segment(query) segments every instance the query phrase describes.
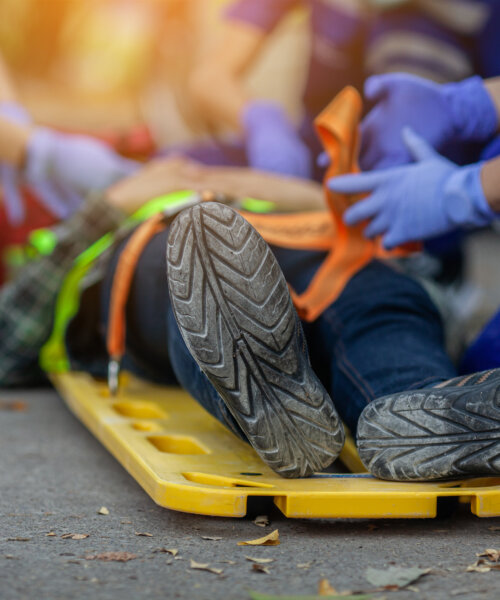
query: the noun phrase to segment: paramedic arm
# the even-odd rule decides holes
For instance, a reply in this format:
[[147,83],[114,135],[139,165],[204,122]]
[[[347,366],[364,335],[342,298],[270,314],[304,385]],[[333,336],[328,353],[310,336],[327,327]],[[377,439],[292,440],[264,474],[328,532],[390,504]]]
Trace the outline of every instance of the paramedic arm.
[[255,26],[238,21],[229,21],[224,25],[220,41],[216,47],[200,64],[193,74],[191,81],[191,90],[201,109],[214,124],[228,126],[241,131],[244,135],[248,162],[253,168],[299,177],[309,177],[311,173],[311,159],[310,154],[284,110],[276,102],[252,99],[244,86],[243,76],[260,51],[267,37],[266,31]]
[[223,25],[220,39],[215,48],[207,54],[194,71],[190,83],[191,90],[201,109],[212,123],[227,125],[237,129],[241,129],[241,115],[245,106],[250,99],[243,82],[243,74],[254,61],[261,49],[267,36],[266,32],[252,25],[231,21]]
[[403,133],[406,146],[415,163],[410,165],[395,167],[384,170],[332,178],[327,185],[335,192],[350,195],[365,193],[370,194],[349,208],[344,215],[346,225],[355,225],[366,221],[365,234],[369,239],[382,234],[384,247],[390,249],[407,242],[422,240],[440,235],[461,227],[485,227],[500,215],[500,158],[485,164],[481,163],[460,167],[440,155],[422,138],[407,128]]

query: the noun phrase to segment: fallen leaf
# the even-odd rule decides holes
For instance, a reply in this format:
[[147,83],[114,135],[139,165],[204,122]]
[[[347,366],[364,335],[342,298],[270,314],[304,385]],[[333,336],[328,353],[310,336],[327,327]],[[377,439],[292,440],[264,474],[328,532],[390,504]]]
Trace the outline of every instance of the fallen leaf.
[[297,568],[302,569],[306,569],[310,568],[313,562],[314,561],[308,561],[310,562],[301,563],[297,564]]
[[89,537],[89,534],[67,533],[60,536],[62,537],[60,538],[64,539],[81,540]]
[[500,570],[500,564],[495,564],[488,560],[488,561],[484,558],[479,558],[475,563],[470,565],[466,568],[466,572],[476,572],[483,573],[488,572],[492,570]]
[[255,546],[263,546],[261,545],[271,546],[280,545],[279,533],[278,528],[266,536],[257,539],[245,541],[238,542],[238,545],[242,545],[244,546],[248,545]]
[[0,410],[16,412],[26,412],[28,407],[26,403],[18,400],[12,401],[4,401],[0,402]]
[[165,549],[165,551],[174,557],[176,557],[178,554],[179,550],[177,549]]
[[97,514],[102,515],[109,515],[109,511],[107,507],[103,506],[97,511]]
[[6,539],[8,540],[6,541],[15,542],[27,542],[31,540],[31,538],[27,537],[11,537]]
[[483,553],[477,554],[476,555],[476,556],[481,557],[486,557],[492,562],[499,562],[500,558],[500,550],[492,549],[487,549],[482,552]]
[[224,572],[223,571],[222,569],[212,568],[209,563],[198,563],[195,561],[191,559],[190,562],[190,568],[196,570],[202,570],[210,572],[215,574],[220,575]]
[[47,532],[46,537],[52,537],[56,536],[56,533],[53,531],[52,531],[48,533]]
[[421,577],[429,572],[431,569],[421,569],[416,567],[406,568],[394,566],[391,566],[387,569],[378,569],[370,568],[366,569],[364,576],[367,581],[376,587],[389,588],[402,588],[416,581]]
[[137,555],[132,553],[126,552],[106,552],[94,555],[89,555],[85,556],[85,560],[98,560],[108,562],[112,561],[121,562],[125,562],[136,559]]
[[500,531],[500,526],[491,526],[487,528],[489,529],[487,530],[492,531]]
[[379,526],[375,524],[371,523],[367,525],[367,527],[369,531],[373,531],[379,528]]
[[245,558],[249,561],[260,564],[265,564],[269,563],[274,562],[274,558],[267,558],[253,557],[245,555]]
[[148,537],[152,537],[154,536],[150,533],[144,532],[135,532],[135,535],[138,536]]
[[270,574],[270,573],[269,569],[265,566],[257,563],[253,563],[255,564],[252,564],[252,571],[261,573]]
[[201,536],[201,538],[205,540],[216,541],[222,540],[224,538],[217,536]]
[[228,560],[222,560],[219,562],[232,565],[236,564],[236,561]]
[[253,521],[254,524],[260,527],[265,527],[269,525],[270,523],[268,516],[264,515],[258,515]]
[[318,586],[318,596],[337,596],[338,594],[337,590],[331,586],[330,582],[328,581],[329,580],[324,578],[319,581]]
[[483,563],[479,561],[475,563],[470,565],[466,567],[466,572],[476,572],[483,573],[488,572],[492,569],[488,566],[483,566],[482,567]]

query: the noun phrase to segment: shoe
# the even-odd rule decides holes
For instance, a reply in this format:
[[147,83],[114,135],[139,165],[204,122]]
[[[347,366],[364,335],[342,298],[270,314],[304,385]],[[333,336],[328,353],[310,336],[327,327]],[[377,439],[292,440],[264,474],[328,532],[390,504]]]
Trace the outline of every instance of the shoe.
[[453,379],[429,388],[398,393],[375,400],[365,407],[358,422],[357,439],[359,455],[367,469],[377,478],[400,481],[426,481],[500,475],[500,368]]
[[275,471],[283,477],[303,477],[324,469],[336,459],[344,443],[343,428],[330,397],[311,368],[302,327],[292,303],[285,278],[269,246],[249,223],[233,209],[218,203],[205,202],[182,212],[172,224],[167,245],[167,261],[168,281],[173,311],[183,338],[191,354],[216,389],[257,453]]

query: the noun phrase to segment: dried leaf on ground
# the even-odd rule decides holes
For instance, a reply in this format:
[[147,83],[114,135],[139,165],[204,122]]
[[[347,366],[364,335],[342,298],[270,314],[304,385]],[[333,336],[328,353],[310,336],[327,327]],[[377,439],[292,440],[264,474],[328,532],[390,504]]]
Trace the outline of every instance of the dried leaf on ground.
[[98,560],[108,562],[112,561],[121,562],[125,562],[136,559],[137,555],[132,553],[126,552],[106,552],[94,555],[89,555],[85,556],[85,560]]
[[27,404],[25,402],[17,400],[12,401],[0,401],[0,410],[15,412],[26,412],[28,408]]
[[269,525],[270,523],[269,519],[267,515],[258,515],[253,521],[254,524],[260,527],[265,527]]
[[484,558],[479,558],[476,562],[470,565],[466,568],[466,572],[475,572],[484,573],[488,572],[492,570],[500,570],[500,564],[491,561]]
[[310,562],[306,562],[297,564],[297,568],[302,569],[309,569],[313,563],[313,561],[308,561]]
[[491,562],[499,562],[500,560],[500,550],[492,549],[486,549],[481,553],[476,554],[476,556],[480,557],[484,557],[488,558]]
[[191,559],[190,562],[190,568],[196,570],[201,570],[210,572],[217,575],[221,575],[224,571],[222,569],[212,568],[209,563],[199,563]]
[[500,531],[500,526],[491,526],[487,528],[489,529],[487,530],[492,531]]
[[415,567],[408,568],[393,566],[391,566],[387,569],[380,569],[370,568],[366,569],[364,576],[369,583],[379,588],[396,589],[404,587],[416,581],[421,577],[430,572],[430,569],[422,569]]
[[252,571],[261,573],[270,574],[270,573],[269,569],[265,566],[261,564],[255,563],[253,563],[252,566]]
[[256,563],[261,564],[267,564],[272,562],[276,559],[271,558],[267,558],[253,557],[245,555],[246,560]]
[[275,546],[280,544],[279,533],[278,528],[266,536],[257,539],[245,541],[238,542],[238,545],[242,545],[244,546],[248,545],[253,546],[260,546],[264,545],[269,546]]
[[107,507],[103,506],[97,511],[97,514],[102,515],[109,515],[109,511]]
[[11,537],[7,538],[7,541],[12,542],[27,542],[31,540],[31,538],[27,537]]
[[318,596],[338,596],[338,593],[336,589],[332,587],[328,579],[324,578],[319,581],[318,586]]
[[159,547],[161,548],[157,548],[152,551],[154,553],[168,553],[173,556],[175,557],[178,554],[179,550],[177,549],[170,549],[163,547]]
[[64,539],[81,540],[89,537],[89,534],[69,533],[68,533],[61,535],[61,538]]
[[56,533],[53,531],[51,531],[47,533],[46,536],[47,537],[52,537],[56,536]]
[[205,540],[214,541],[218,541],[223,539],[222,537],[218,536],[203,536],[202,534],[201,538]]
[[135,532],[135,535],[138,536],[149,537],[153,537],[153,534],[145,532]]

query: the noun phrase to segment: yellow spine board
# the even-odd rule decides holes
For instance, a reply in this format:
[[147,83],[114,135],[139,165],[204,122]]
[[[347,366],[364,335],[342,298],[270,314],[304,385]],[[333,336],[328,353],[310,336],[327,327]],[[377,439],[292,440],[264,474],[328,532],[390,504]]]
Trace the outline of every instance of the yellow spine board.
[[[246,514],[247,498],[253,496],[271,496],[285,516],[295,518],[428,518],[436,516],[438,498],[455,497],[470,504],[472,513],[481,517],[500,516],[500,478],[484,478],[462,482],[418,483],[395,483],[378,480],[365,473],[344,475],[320,474],[313,478],[291,480],[281,478],[266,466],[250,446],[237,438],[179,388],[168,388],[154,385],[125,374],[118,396],[111,398],[105,385],[84,373],[69,372],[52,376],[54,384],[72,411],[138,482],[157,504],[178,511],[223,517],[241,517]],[[343,453],[344,462],[352,468],[362,467],[351,439]]]

